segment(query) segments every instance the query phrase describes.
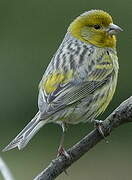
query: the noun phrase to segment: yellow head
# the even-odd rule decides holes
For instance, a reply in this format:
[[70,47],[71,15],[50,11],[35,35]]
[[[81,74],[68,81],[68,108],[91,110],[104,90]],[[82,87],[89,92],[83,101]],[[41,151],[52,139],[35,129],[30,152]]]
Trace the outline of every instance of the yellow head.
[[80,40],[87,43],[88,42],[99,47],[109,47],[113,48],[116,47],[116,39],[115,35],[118,34],[116,33],[123,30],[118,26],[114,24],[113,23],[112,17],[107,13],[101,10],[92,10],[82,14],[73,21],[70,25],[68,29],[68,31],[73,35],[71,36],[75,37]]

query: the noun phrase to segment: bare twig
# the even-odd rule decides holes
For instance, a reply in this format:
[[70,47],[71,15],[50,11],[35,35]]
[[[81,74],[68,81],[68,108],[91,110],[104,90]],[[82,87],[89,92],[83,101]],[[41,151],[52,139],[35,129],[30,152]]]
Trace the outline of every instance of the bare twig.
[[2,175],[5,180],[14,180],[14,179],[10,171],[5,163],[0,156],[0,171]]
[[[87,152],[94,146],[104,138],[100,135],[100,134],[97,129],[95,129],[86,136],[79,142],[67,151],[70,156],[70,158],[66,158],[63,156],[61,156],[53,160],[46,169],[45,169],[33,180],[53,180],[58,176],[65,170],[69,167],[82,156]],[[130,98],[125,101],[106,118],[103,122],[103,130],[105,137],[109,135],[112,130],[125,123],[132,122],[132,95]]]

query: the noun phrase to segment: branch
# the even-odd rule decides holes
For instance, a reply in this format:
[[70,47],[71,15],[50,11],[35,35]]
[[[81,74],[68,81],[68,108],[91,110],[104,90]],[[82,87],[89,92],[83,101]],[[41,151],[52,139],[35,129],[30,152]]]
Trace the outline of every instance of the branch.
[[14,179],[10,171],[5,163],[0,156],[0,171],[2,175],[5,180],[14,180]]
[[[45,169],[33,180],[53,180],[69,167],[76,161],[93,147],[104,138],[100,135],[100,134],[97,129],[95,129],[86,136],[79,142],[69,149],[67,152],[70,156],[70,158],[65,158],[63,155],[53,160],[46,169]],[[132,96],[125,101],[117,108],[104,120],[102,124],[103,126],[103,130],[105,137],[111,134],[109,133],[121,125],[130,122],[132,122]]]

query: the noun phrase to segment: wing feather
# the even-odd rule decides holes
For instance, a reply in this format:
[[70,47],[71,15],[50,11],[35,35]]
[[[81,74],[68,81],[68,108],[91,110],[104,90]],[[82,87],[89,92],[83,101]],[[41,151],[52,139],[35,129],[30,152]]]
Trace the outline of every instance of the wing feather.
[[[112,60],[109,54],[105,53],[103,53],[96,59],[94,59],[95,63],[92,68],[86,75],[85,79],[81,80],[83,81],[78,81],[78,75],[71,73],[72,71],[70,68],[69,72],[70,70],[70,75],[58,71],[58,70],[49,75],[49,79],[46,82],[48,86],[45,87],[44,84],[41,84],[40,92],[40,98],[41,96],[45,99],[42,100],[46,103],[46,105],[44,109],[42,109],[44,115],[48,114],[47,115],[46,117],[51,115],[62,109],[63,109],[68,106],[70,106],[80,101],[84,98],[89,96],[89,97],[97,90],[105,85],[110,79],[112,75],[113,71],[113,67]],[[81,71],[80,73],[82,73],[83,69],[83,67]],[[91,66],[90,62],[88,66]],[[48,93],[46,93],[46,90],[48,90]]]

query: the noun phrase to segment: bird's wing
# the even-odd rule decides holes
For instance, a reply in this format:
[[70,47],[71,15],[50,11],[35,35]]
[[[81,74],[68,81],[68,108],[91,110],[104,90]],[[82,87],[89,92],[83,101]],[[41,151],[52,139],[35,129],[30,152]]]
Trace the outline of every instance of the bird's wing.
[[[106,54],[101,55],[101,61],[94,60],[96,62],[93,66],[92,70],[87,74],[87,78],[84,79],[86,80],[78,81],[76,76],[72,70],[70,70],[65,73],[56,71],[52,73],[48,76],[44,82],[42,81],[40,85],[40,108],[44,115],[51,115],[60,110],[66,107],[78,102],[84,98],[92,95],[95,91],[103,86],[111,78],[113,71],[113,67],[112,60],[109,54],[105,53]],[[46,106],[41,106],[42,103],[43,105],[43,100],[45,105]]]

